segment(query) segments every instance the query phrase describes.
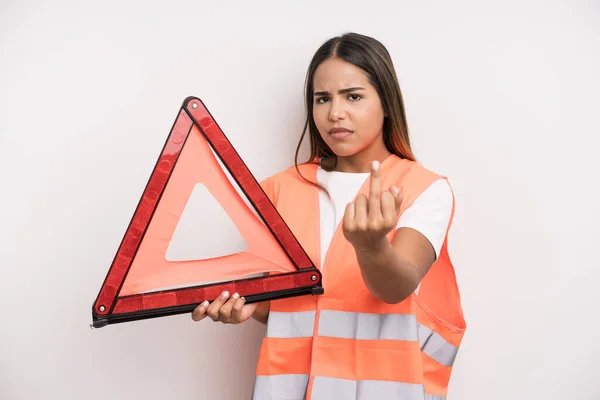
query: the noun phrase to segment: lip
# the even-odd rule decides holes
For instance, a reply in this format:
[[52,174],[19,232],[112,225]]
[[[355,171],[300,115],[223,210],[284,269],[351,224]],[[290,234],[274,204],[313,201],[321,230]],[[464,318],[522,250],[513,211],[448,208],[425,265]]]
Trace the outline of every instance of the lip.
[[331,128],[328,132],[333,138],[337,139],[341,139],[345,138],[349,136],[353,133],[351,130],[344,128],[340,127],[338,128]]
[[331,135],[333,133],[346,132],[350,133],[353,131],[349,131],[351,130],[344,128],[340,127],[338,128],[332,128],[328,131]]

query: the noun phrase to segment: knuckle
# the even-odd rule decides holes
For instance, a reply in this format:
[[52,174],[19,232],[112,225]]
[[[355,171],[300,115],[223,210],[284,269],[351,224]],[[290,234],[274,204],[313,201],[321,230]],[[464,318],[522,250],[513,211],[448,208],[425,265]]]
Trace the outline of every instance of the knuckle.
[[377,221],[370,221],[368,225],[368,229],[372,231],[377,231],[381,229],[381,225],[380,221],[376,220]]
[[384,223],[385,228],[389,229],[396,225],[396,223],[395,219],[390,216],[387,216]]
[[197,306],[193,311],[191,316],[194,321],[198,321],[202,319],[206,316],[206,313],[204,311],[202,306]]
[[218,320],[220,322],[225,323],[229,323],[230,318],[229,318],[225,316],[221,316]]
[[242,305],[240,304],[236,304],[233,308],[233,312],[239,313],[242,309]]
[[213,313],[211,312],[212,313],[207,313],[207,314],[211,320],[215,321],[215,322],[219,320],[219,318],[218,314]]
[[213,309],[215,308],[207,310],[206,314],[213,320],[215,321],[219,319],[219,313],[218,309]]

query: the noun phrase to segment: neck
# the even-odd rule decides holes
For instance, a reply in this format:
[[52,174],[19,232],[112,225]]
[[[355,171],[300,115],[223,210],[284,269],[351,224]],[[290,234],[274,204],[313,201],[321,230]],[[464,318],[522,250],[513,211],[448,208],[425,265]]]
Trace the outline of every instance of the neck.
[[374,152],[365,152],[367,151],[360,152],[351,156],[338,156],[336,166],[332,169],[333,171],[353,173],[367,173],[371,172],[372,162],[377,160],[381,163],[392,154],[386,149],[382,151]]

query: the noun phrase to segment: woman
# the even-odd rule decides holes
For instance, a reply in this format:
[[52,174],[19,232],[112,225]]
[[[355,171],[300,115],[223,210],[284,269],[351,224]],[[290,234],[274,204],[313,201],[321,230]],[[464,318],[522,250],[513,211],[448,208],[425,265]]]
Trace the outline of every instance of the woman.
[[454,210],[453,195],[447,180],[416,163],[411,149],[403,101],[393,64],[386,48],[378,40],[359,34],[350,33],[328,40],[317,50],[309,67],[306,82],[306,125],[298,149],[308,129],[311,149],[310,161],[299,165],[297,149],[295,166],[262,181],[263,188],[286,222],[323,275],[324,295],[299,297],[246,305],[237,293],[224,293],[212,303],[203,303],[194,310],[192,318],[197,321],[207,317],[225,323],[241,323],[252,317],[268,326],[259,357],[253,399],[357,399],[443,399],[446,395],[452,366],[466,327],[452,265],[447,250],[447,236]]

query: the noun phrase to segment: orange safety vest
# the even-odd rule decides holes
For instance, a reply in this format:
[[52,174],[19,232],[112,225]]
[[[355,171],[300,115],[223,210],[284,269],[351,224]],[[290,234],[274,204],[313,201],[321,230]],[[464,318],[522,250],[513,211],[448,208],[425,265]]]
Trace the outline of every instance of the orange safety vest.
[[[341,223],[337,228],[324,260],[320,260],[319,204],[318,189],[304,181],[292,167],[262,181],[263,188],[307,253],[323,273],[324,295],[304,296],[271,301],[266,333],[261,345],[252,400],[373,400],[402,399],[445,400],[453,364],[466,328],[453,266],[448,253],[447,232],[440,254],[420,284],[420,289],[398,304],[388,304],[375,298],[364,284],[353,247],[343,236]],[[393,185],[399,188],[404,197],[401,212],[407,209],[424,190],[437,179],[445,179],[414,162],[391,155],[381,164],[382,191]],[[299,165],[303,176],[316,183],[317,166],[313,164]],[[368,178],[358,194],[369,194]],[[395,233],[393,229],[388,236],[391,242]]]

